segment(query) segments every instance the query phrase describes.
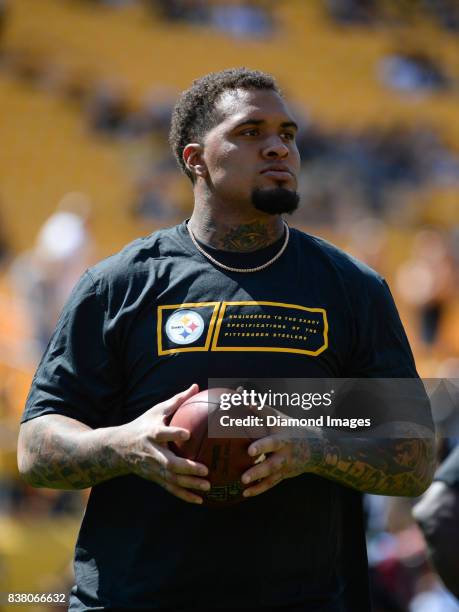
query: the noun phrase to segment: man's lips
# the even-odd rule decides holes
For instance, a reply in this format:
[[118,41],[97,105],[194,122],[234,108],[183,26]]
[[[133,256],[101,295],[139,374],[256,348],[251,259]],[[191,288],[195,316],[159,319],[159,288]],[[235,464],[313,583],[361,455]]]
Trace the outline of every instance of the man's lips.
[[289,169],[289,168],[283,165],[273,165],[265,168],[261,170],[260,174],[276,179],[281,180],[288,180],[293,177],[293,173]]

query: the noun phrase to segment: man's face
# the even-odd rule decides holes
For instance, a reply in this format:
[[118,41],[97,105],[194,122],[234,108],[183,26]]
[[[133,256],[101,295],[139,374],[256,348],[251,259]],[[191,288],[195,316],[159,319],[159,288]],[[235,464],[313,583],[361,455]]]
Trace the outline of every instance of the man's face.
[[292,211],[298,203],[297,188],[297,175],[301,164],[295,140],[297,127],[283,100],[276,92],[269,90],[238,90],[225,92],[217,103],[216,108],[222,118],[221,122],[208,132],[204,139],[203,158],[207,168],[207,182],[212,192],[218,199],[239,209],[247,210],[247,205],[272,214]]

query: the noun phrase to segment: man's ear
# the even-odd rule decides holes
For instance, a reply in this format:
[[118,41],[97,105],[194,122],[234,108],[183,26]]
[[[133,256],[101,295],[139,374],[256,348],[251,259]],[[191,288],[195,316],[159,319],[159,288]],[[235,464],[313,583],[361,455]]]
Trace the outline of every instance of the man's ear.
[[198,143],[191,143],[186,145],[183,151],[183,159],[186,166],[189,171],[196,177],[205,177],[207,173],[207,168],[205,163],[203,159],[203,146]]

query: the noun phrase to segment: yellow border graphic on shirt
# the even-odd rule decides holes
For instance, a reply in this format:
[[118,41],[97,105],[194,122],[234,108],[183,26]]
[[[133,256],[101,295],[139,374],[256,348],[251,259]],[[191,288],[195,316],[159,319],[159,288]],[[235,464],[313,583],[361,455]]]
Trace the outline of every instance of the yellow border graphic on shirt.
[[[215,333],[212,344],[211,351],[230,351],[234,352],[247,351],[282,352],[305,354],[312,356],[317,356],[328,348],[328,332],[329,328],[326,310],[323,308],[312,308],[294,304],[289,304],[265,301],[237,301],[233,302],[223,302],[219,312]],[[218,340],[225,312],[227,306],[272,306],[293,309],[310,312],[321,313],[323,318],[324,327],[323,334],[324,342],[322,346],[315,350],[300,349],[279,347],[261,347],[257,346],[251,347],[241,347],[237,346],[225,347],[218,346]]]
[[[199,302],[195,303],[187,303],[172,305],[164,305],[158,306],[157,325],[157,343],[158,355],[163,355],[181,352],[191,352],[208,351],[210,346],[211,339],[214,328],[220,302]],[[193,346],[189,347],[175,348],[164,350],[162,346],[162,331],[163,311],[168,310],[174,310],[192,308],[202,308],[205,307],[213,307],[213,310],[210,321],[206,339],[204,346]]]

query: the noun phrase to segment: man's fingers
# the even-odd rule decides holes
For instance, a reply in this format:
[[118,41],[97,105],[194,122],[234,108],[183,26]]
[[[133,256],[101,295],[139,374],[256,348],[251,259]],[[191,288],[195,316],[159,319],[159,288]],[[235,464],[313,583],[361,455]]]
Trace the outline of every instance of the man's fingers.
[[185,458],[179,457],[167,448],[161,448],[161,452],[157,456],[158,463],[165,469],[176,474],[199,476],[206,476],[208,473],[208,468],[203,464]]
[[256,405],[250,405],[249,410],[261,417],[266,417],[267,415],[272,416],[284,418],[287,415],[274,408],[266,404],[261,409]]
[[264,479],[259,483],[245,489],[243,493],[243,497],[252,497],[263,493],[273,487],[277,484],[283,479],[281,474],[277,473],[270,476]]
[[208,491],[210,488],[210,482],[206,480],[199,478],[191,476],[177,474],[169,471],[164,473],[164,479],[169,482],[184,488],[190,489],[194,489],[202,491]]
[[242,482],[246,484],[277,474],[284,466],[286,462],[285,456],[279,453],[278,453],[252,467],[242,475]]
[[169,417],[178,409],[180,405],[199,392],[199,388],[197,384],[192,384],[189,388],[182,392],[175,395],[171,398],[155,406],[160,409],[164,417]]
[[156,482],[170,493],[186,502],[191,503],[198,504],[202,504],[203,500],[199,495],[197,495],[190,490],[181,487],[175,484],[163,479],[159,478]]
[[248,451],[249,455],[253,457],[265,453],[265,454],[275,452],[279,450],[285,446],[286,442],[284,439],[279,436],[274,435],[263,438],[256,441],[249,446]]
[[172,442],[172,441],[177,442],[181,441],[188,440],[190,436],[190,432],[183,428],[171,426],[164,426],[156,431],[153,441],[157,443]]

